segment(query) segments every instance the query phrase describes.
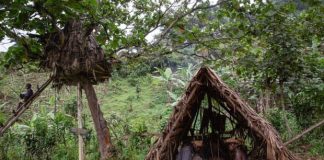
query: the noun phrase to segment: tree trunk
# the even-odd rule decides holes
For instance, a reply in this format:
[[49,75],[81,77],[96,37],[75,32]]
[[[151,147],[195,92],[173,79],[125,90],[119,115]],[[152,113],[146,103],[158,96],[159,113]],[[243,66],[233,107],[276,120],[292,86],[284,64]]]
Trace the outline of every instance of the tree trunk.
[[263,114],[264,107],[264,103],[263,100],[264,102],[263,90],[262,92],[261,90],[260,97],[257,101],[256,108],[256,112],[260,114]]
[[103,116],[103,114],[100,109],[95,91],[93,87],[90,83],[91,82],[86,82],[82,84],[82,86],[85,91],[88,103],[91,113],[94,123],[97,134],[97,138],[99,143],[99,149],[101,156],[100,160],[105,160],[113,156],[113,146],[111,142],[110,134],[109,130],[107,126],[107,123]]
[[[79,130],[83,129],[83,125],[82,112],[83,108],[82,99],[82,90],[81,85],[82,84],[78,83],[77,90],[78,107],[77,111],[78,111],[77,113],[78,127]],[[78,136],[79,152],[79,160],[85,160],[85,155],[84,151],[85,145],[83,139],[83,137],[79,132]]]
[[[167,91],[171,92],[172,94],[173,90],[172,83],[173,82],[169,81],[167,83]],[[171,95],[167,94],[168,98],[167,99],[167,104],[170,104],[172,100],[172,99]]]
[[270,108],[271,94],[271,88],[267,86],[265,88],[261,90],[260,98],[259,99],[257,103],[257,112],[262,114],[266,114],[264,113]]
[[266,87],[265,89],[264,104],[263,113],[265,113],[270,107],[271,92],[271,91],[270,87]]
[[[284,89],[283,82],[280,82],[279,86],[280,88],[280,103],[282,110],[286,111],[285,104],[284,93]],[[285,124],[287,128],[289,135],[289,139],[292,135],[292,131],[289,125],[288,118],[287,120],[287,115],[284,115],[284,118]],[[285,111],[284,113],[286,113]]]
[[54,100],[54,115],[56,115],[57,111],[57,107],[58,95],[58,91],[59,90],[55,89]]

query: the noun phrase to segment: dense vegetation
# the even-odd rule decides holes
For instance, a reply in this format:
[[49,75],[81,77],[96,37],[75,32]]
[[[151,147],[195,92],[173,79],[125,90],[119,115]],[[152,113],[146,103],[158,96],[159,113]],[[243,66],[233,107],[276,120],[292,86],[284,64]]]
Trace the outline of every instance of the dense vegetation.
[[[50,33],[63,26],[72,17],[83,19],[86,26],[95,28],[95,36],[107,55],[118,61],[113,67],[111,80],[96,86],[99,102],[108,123],[118,159],[144,159],[149,148],[163,128],[174,106],[184,90],[187,83],[198,68],[205,65],[214,69],[228,85],[237,91],[260,114],[271,122],[285,141],[317,122],[324,119],[324,4],[320,0],[296,1],[275,0],[265,1],[257,0],[253,3],[244,0],[194,1],[142,1],[98,1],[92,0],[85,0],[81,2],[69,1],[52,1],[6,0],[0,3],[0,39],[11,39],[16,43],[0,55],[0,124],[4,123],[19,100],[18,93],[22,92],[25,82],[32,82],[34,90],[45,81],[50,73],[45,70],[39,69],[44,59],[44,39]],[[64,86],[59,90],[48,88],[24,115],[0,140],[0,159],[78,159],[77,138],[70,130],[76,127],[76,86]],[[324,156],[324,127],[319,127],[288,147],[302,155]],[[87,159],[99,159],[97,139],[89,110],[85,107],[84,117],[86,129],[90,131],[85,137]]]

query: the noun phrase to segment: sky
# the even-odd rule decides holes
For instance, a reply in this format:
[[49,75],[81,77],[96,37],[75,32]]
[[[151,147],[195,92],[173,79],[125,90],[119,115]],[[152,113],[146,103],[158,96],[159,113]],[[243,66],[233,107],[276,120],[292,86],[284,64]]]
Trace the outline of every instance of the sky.
[[15,43],[10,41],[10,38],[9,40],[6,36],[6,38],[3,38],[5,39],[1,41],[0,44],[0,52],[6,52],[10,46],[14,45]]

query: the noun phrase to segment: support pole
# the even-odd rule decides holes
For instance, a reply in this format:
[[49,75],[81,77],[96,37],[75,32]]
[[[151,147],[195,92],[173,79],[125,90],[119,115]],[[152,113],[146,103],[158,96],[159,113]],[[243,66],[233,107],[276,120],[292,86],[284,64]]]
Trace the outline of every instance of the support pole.
[[[78,130],[82,130],[83,128],[82,109],[83,111],[82,96],[82,90],[81,85],[82,84],[78,83],[77,90],[77,97],[78,101],[77,112],[78,128]],[[85,156],[84,151],[85,145],[83,139],[83,138],[80,132],[78,134],[79,153],[79,160],[85,160]]]
[[58,90],[56,87],[54,90],[55,94],[54,95],[54,114],[55,116],[57,112],[57,108],[58,94]]
[[115,152],[114,153],[114,148],[112,144],[109,129],[107,123],[101,110],[98,101],[95,90],[90,81],[85,81],[87,82],[82,83],[82,87],[85,92],[86,97],[87,97],[89,107],[92,117],[97,134],[97,138],[99,143],[99,147],[100,155],[101,156],[100,160],[106,160],[113,157]]

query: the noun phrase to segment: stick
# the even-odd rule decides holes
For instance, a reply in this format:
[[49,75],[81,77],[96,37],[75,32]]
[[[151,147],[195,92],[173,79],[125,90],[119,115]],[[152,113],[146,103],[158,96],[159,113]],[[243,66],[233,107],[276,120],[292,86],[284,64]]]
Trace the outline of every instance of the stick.
[[[77,88],[77,94],[78,104],[77,102],[78,106],[77,111],[78,111],[77,114],[78,125],[78,129],[82,129],[83,127],[82,110],[83,110],[82,97],[82,90],[80,82],[79,81]],[[82,135],[79,132],[78,136],[79,150],[79,160],[84,160],[85,158],[84,150],[85,146]]]
[[323,120],[313,125],[296,136],[283,144],[286,145],[286,146],[295,141],[296,140],[300,139],[301,137],[314,129],[318,127],[319,127],[324,124],[324,118]]

